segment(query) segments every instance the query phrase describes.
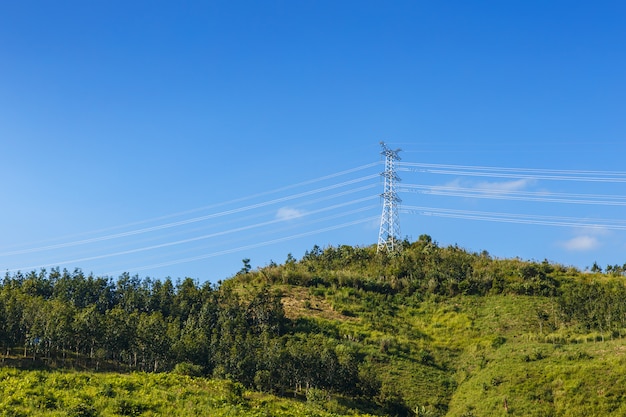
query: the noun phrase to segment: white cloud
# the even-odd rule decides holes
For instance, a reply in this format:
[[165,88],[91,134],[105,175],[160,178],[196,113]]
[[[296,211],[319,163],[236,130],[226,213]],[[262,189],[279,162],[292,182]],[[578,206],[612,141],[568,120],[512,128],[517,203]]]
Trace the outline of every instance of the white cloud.
[[303,216],[304,212],[303,211],[288,207],[283,207],[277,210],[276,217],[277,219],[285,221],[296,219]]
[[480,182],[471,182],[463,181],[459,179],[451,181],[440,187],[436,186],[432,188],[439,191],[444,191],[454,189],[462,189],[479,194],[492,194],[503,193],[524,190],[535,182],[533,179],[520,179],[508,181],[490,182],[486,181]]
[[566,241],[561,243],[564,248],[571,251],[587,251],[597,249],[600,245],[600,241],[594,236],[584,235],[582,236],[577,236]]
[[477,184],[472,188],[474,188],[488,192],[507,192],[523,190],[524,189],[531,185],[535,181],[532,179],[520,179],[516,180],[497,182],[481,182]]

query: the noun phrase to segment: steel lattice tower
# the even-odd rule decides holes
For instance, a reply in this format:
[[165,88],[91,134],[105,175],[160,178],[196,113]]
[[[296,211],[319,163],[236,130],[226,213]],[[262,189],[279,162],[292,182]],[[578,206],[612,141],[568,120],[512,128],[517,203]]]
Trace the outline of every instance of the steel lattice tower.
[[401,149],[392,150],[387,147],[384,142],[380,142],[382,149],[381,155],[385,155],[385,170],[381,175],[384,179],[384,192],[380,195],[384,198],[378,242],[377,252],[386,251],[389,253],[394,252],[400,249],[400,232],[399,215],[397,206],[401,201],[396,192],[396,183],[400,181],[395,169],[395,162],[401,159],[398,155]]

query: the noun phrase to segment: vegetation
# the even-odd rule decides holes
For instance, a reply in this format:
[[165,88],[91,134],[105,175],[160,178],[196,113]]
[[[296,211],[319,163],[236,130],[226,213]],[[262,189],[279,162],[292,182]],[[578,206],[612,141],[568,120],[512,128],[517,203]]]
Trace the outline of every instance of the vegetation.
[[315,404],[280,398],[272,395],[255,393],[245,390],[242,385],[228,381],[183,376],[173,373],[135,373],[131,374],[53,371],[23,371],[6,368],[0,370],[0,416],[28,416],[32,415],[84,417],[93,416],[192,416],[196,415],[225,416],[241,415],[252,416],[296,416],[301,415],[321,417],[329,417],[334,414],[323,410]]
[[0,415],[227,415],[362,415],[475,416],[511,415],[562,416],[625,415],[626,369],[622,338],[626,332],[626,267],[608,266],[604,275],[596,264],[592,273],[544,262],[492,258],[487,252],[471,253],[456,246],[441,247],[426,234],[414,242],[404,242],[403,252],[394,255],[376,254],[376,247],[314,247],[298,260],[289,254],[285,263],[252,270],[249,259],[244,259],[241,271],[223,283],[202,285],[189,278],[180,281],[142,279],[124,274],[116,280],[60,270],[7,274],[0,285],[0,353],[4,368],[0,369]]

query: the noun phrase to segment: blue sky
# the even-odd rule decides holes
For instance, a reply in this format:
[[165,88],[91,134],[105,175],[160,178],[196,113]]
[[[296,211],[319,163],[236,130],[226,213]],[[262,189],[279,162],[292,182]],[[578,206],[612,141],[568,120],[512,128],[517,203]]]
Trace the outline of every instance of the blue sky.
[[[404,206],[456,211],[452,217],[433,216],[434,210],[405,210],[401,216],[402,234],[413,239],[426,232],[441,244],[456,244],[473,251],[488,250],[493,256],[555,261],[584,269],[595,261],[601,265],[626,263],[626,231],[620,229],[624,206],[603,204],[625,194],[621,175],[626,145],[626,7],[622,2],[532,1],[423,2],[419,1],[214,1],[210,2],[26,1],[0,3],[0,271],[56,266],[115,276],[122,270],[158,278],[191,276],[201,281],[223,279],[240,270],[242,258],[250,258],[254,267],[284,260],[289,252],[298,257],[314,245],[376,244],[381,209],[380,140],[402,150],[402,183],[411,186],[401,192]],[[524,224],[467,219],[470,212],[524,215],[531,221]],[[537,169],[479,176],[448,166]],[[612,180],[591,181],[580,176],[607,177],[582,171],[611,171]],[[539,179],[547,170],[562,170],[566,180]],[[565,202],[533,201],[541,195],[556,196]],[[552,216],[554,225],[537,224],[542,216]],[[576,224],[606,224],[592,228]]]

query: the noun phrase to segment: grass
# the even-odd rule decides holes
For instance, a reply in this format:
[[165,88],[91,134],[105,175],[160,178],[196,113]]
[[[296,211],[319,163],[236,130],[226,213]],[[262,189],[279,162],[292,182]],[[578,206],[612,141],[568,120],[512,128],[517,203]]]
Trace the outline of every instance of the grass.
[[253,392],[245,391],[241,385],[228,381],[182,376],[170,373],[152,374],[139,373],[127,374],[51,371],[29,371],[3,367],[0,371],[0,416],[74,416],[78,417],[93,416],[235,416],[312,416],[327,417],[339,415],[364,416],[345,409],[335,400],[322,405],[326,408],[334,408],[335,412],[325,411],[320,405]]
[[[340,338],[351,340],[358,344],[362,352],[370,356],[384,385],[393,386],[399,391],[410,408],[421,415],[472,416],[516,415],[521,416],[626,416],[626,351],[622,339],[602,342],[599,334],[584,334],[562,327],[557,316],[555,302],[553,298],[506,295],[481,296],[462,296],[451,298],[432,297],[422,301],[391,298],[377,294],[368,294],[345,288],[324,290],[324,298],[320,299],[321,289],[315,289],[306,294],[300,288],[292,292],[284,286],[284,297],[298,297],[299,301],[290,305],[304,305],[307,301],[318,306],[313,317],[335,328]],[[351,311],[351,318],[326,319],[333,315],[318,307],[328,306],[335,311]]]
[[[626,411],[624,384],[626,380],[626,358],[624,354],[623,341],[616,340],[611,342],[562,345],[520,341],[505,344],[497,350],[486,354],[487,358],[482,365],[475,363],[474,369],[459,386],[450,403],[450,416],[464,416],[469,411],[475,415],[565,416],[595,416],[624,415]],[[504,406],[505,400],[508,407],[508,413]]]
[[[176,375],[172,373],[149,374],[135,373],[130,374],[31,370],[0,368],[0,416],[155,416],[159,415],[180,416],[208,415],[215,416],[356,416],[363,412],[382,413],[374,405],[399,397],[415,415],[460,417],[481,416],[626,416],[626,350],[622,339],[566,327],[560,322],[554,298],[510,295],[440,297],[396,296],[343,287],[304,287],[280,284],[273,289],[282,293],[285,311],[297,331],[322,333],[355,351],[370,365],[381,384],[380,396],[372,401],[371,410],[356,399],[330,395],[325,392],[310,391],[309,398],[288,398],[244,390],[242,386],[228,381]],[[236,289],[245,295],[247,283]]]

